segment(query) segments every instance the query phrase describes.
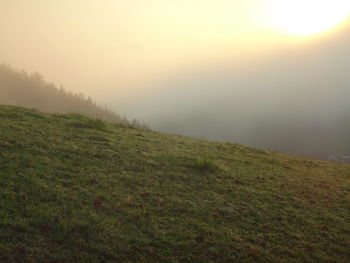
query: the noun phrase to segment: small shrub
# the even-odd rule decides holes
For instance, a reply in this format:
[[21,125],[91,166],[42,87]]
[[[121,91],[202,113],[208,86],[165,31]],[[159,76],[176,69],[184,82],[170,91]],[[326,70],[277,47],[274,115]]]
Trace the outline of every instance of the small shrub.
[[204,172],[214,172],[219,170],[219,168],[218,166],[214,161],[206,159],[200,159],[196,161],[192,164],[192,166],[193,168],[199,171]]
[[129,123],[113,123],[112,126],[116,128],[120,128],[131,129],[137,129],[136,127]]
[[92,129],[103,130],[106,128],[105,124],[102,120],[98,119],[91,119],[86,118],[82,119],[76,120],[71,123],[71,127],[72,126],[76,128],[87,128]]

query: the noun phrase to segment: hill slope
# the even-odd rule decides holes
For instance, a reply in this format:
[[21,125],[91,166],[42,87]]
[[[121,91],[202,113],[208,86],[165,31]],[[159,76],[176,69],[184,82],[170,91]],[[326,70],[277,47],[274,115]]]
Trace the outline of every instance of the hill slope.
[[0,106],[0,262],[257,262],[350,262],[350,226],[350,166],[298,158],[282,154],[244,147],[236,144],[215,143],[178,136],[138,130],[122,125],[110,124],[76,115],[48,115],[20,108]]
[[[106,121],[126,124],[130,123],[127,119],[104,107],[97,105],[91,98],[87,98],[82,94],[74,94],[66,91],[61,87],[59,90],[54,84],[46,82],[42,76],[37,73],[29,74],[24,71],[16,71],[9,66],[4,64],[0,64],[0,104],[10,105],[36,109],[48,113],[59,113],[68,114],[75,113],[98,118]],[[132,122],[140,127],[143,125],[135,120]]]

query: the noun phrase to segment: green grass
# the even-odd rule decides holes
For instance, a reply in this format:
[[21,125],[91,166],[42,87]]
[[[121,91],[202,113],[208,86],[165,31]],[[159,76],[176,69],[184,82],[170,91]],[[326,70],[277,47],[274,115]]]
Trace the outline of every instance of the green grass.
[[350,166],[314,160],[304,159],[268,151],[249,148],[236,144],[210,142],[172,135],[140,130],[131,127],[106,123],[76,115],[49,115],[30,110],[0,106],[0,262],[345,262],[350,262]]

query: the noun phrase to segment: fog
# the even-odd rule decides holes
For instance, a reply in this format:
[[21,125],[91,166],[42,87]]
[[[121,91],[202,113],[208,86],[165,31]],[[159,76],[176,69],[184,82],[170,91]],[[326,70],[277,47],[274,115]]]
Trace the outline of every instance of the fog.
[[151,126],[158,130],[173,133],[177,133],[212,140],[235,142],[297,154],[311,156],[318,156],[332,153],[345,154],[350,152],[350,77],[348,69],[350,39],[348,29],[330,39],[308,45],[281,48],[273,54],[265,55],[256,61],[223,63],[206,67],[196,71],[180,72],[171,78],[159,83],[161,92],[153,93],[129,110],[138,117],[150,122]]
[[47,80],[63,86],[66,90],[90,96],[100,104],[107,105],[121,114],[144,121],[156,130],[212,140],[235,142],[302,155],[350,154],[350,120],[349,116],[350,80],[348,69],[350,38],[350,22],[345,22],[333,30],[313,36],[295,37],[275,31],[268,25],[266,15],[266,0],[207,1],[191,0],[184,1],[156,0],[103,0],[99,1],[71,0],[50,1],[44,0],[0,0],[0,61],[19,69],[42,74]]
[[[82,92],[95,98],[99,102],[117,105],[126,104],[131,100],[148,92],[145,88],[146,84],[185,65],[197,63],[201,60],[213,60],[236,52],[258,37],[258,28],[254,27],[255,19],[248,19],[253,15],[259,16],[261,0],[246,0],[232,1],[222,0],[222,2],[193,0],[188,1],[156,0],[103,0],[99,1],[71,0],[50,1],[42,0],[0,0],[0,27],[1,37],[0,56],[1,62],[9,64],[15,68],[41,73],[45,78],[74,92]],[[249,7],[254,4],[253,12]]]

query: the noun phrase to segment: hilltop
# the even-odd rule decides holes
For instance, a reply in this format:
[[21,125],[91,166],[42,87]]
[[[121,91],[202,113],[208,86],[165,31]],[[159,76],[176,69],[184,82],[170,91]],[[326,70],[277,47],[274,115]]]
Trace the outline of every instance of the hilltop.
[[77,115],[46,114],[17,107],[0,106],[0,262],[279,262],[350,262],[350,165],[305,159],[265,150],[250,148],[237,144],[211,142],[139,129],[127,124],[115,124]]
[[[16,106],[35,109],[47,113],[76,114],[81,114],[87,116],[92,117],[111,122],[127,124],[131,122],[114,111],[99,105],[90,97],[86,97],[84,94],[80,93],[75,94],[71,92],[67,92],[62,86],[59,89],[55,84],[47,82],[39,73],[28,73],[25,71],[18,71],[5,64],[0,64],[0,104]],[[142,128],[147,128],[145,124],[143,124],[136,120],[132,120],[133,125]]]

